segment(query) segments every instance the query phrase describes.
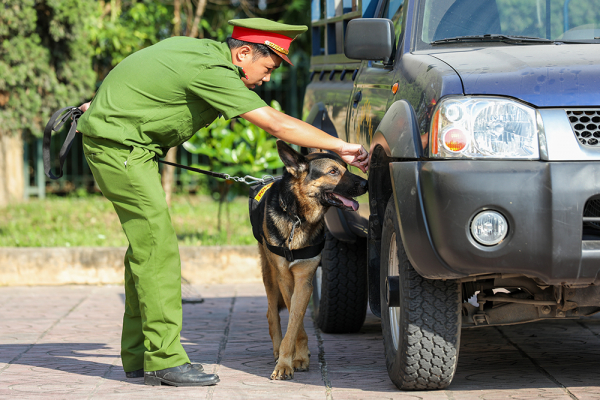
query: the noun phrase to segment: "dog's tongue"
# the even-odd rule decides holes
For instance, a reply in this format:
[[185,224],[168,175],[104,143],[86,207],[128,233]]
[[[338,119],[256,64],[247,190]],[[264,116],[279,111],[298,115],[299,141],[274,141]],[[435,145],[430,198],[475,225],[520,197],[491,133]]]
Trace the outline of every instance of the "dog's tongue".
[[359,206],[358,202],[354,201],[356,200],[346,198],[337,194],[333,193],[333,195],[337,198],[346,206],[352,208],[353,212],[354,211],[358,210]]

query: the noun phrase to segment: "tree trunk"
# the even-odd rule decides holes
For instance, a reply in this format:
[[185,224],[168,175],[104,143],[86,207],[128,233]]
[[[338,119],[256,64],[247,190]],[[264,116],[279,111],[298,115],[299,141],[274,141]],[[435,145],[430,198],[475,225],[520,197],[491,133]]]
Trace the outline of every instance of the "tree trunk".
[[[174,190],[176,185],[175,178],[175,167],[173,166],[164,164],[162,172],[162,185],[166,195],[167,206],[171,206],[171,201],[172,193]],[[167,153],[165,157],[165,161],[176,163],[177,147],[172,147]]]
[[[171,206],[171,197],[176,184],[174,174],[175,168],[171,166],[165,165],[162,172],[162,185],[166,195],[167,204]],[[195,37],[198,35],[198,25],[203,14],[208,0],[199,0],[194,19],[191,31],[188,36]],[[181,32],[180,26],[181,22],[181,17],[180,13],[181,7],[181,0],[174,0],[174,25],[173,36],[178,36]],[[175,163],[176,159],[177,148],[173,147],[168,152],[165,159],[167,161]]]
[[180,36],[181,34],[181,17],[180,13],[181,9],[181,5],[180,0],[174,0],[173,4],[174,8],[173,30],[172,36]]
[[23,201],[24,196],[23,155],[23,141],[21,135],[11,135],[0,133],[0,208],[12,203]]
[[186,15],[187,19],[186,20],[186,30],[184,34],[189,35],[192,29],[192,25],[194,17],[193,5],[191,0],[186,0],[186,6],[187,10]]
[[[172,193],[176,184],[175,179],[175,167],[165,164],[163,167],[161,180],[163,188],[165,192],[167,204],[170,208]],[[172,36],[181,36],[181,0],[174,0],[173,4],[174,8],[173,29]],[[173,146],[167,153],[165,157],[165,161],[175,163],[176,161],[177,148]]]
[[203,14],[206,7],[207,1],[208,0],[198,0],[198,3],[195,15],[194,21],[192,25],[192,29],[189,35],[188,36],[195,38],[198,34],[198,27],[200,23],[200,20]]

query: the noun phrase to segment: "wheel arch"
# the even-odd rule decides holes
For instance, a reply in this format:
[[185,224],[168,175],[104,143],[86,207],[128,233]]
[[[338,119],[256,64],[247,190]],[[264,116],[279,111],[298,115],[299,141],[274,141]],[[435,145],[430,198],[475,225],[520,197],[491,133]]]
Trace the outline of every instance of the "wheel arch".
[[372,312],[380,317],[381,307],[379,294],[380,290],[380,265],[381,237],[385,212],[389,200],[395,193],[390,166],[391,162],[420,159],[423,153],[416,117],[412,106],[404,100],[399,100],[392,104],[381,121],[371,142],[370,151],[369,184],[369,203],[370,211],[368,235],[369,302]]

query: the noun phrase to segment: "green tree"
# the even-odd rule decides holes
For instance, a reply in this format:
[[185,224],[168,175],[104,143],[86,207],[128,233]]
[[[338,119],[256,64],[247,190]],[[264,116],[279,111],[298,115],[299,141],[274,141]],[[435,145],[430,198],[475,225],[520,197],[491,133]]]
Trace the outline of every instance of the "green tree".
[[171,36],[173,17],[173,7],[168,5],[164,1],[152,0],[101,0],[96,3],[94,23],[90,28],[90,35],[94,48],[93,64],[99,84],[111,69],[130,54],[156,43],[161,40]]
[[40,137],[46,122],[54,110],[67,105],[79,104],[90,96],[93,90],[95,78],[91,65],[92,49],[88,32],[88,28],[93,20],[95,2],[91,0],[4,0],[0,10],[0,205],[22,200],[24,185],[23,166],[23,135],[28,134]]

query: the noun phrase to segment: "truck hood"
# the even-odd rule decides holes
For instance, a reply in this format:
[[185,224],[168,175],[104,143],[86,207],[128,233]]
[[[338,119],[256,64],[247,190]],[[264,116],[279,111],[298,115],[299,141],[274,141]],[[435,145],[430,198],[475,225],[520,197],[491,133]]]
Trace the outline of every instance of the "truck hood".
[[564,44],[560,45],[541,45],[495,46],[482,48],[450,49],[429,54],[452,66],[459,75],[462,81],[465,95],[472,95],[488,94],[514,97],[538,107],[595,106],[600,106],[600,45],[592,44]]

